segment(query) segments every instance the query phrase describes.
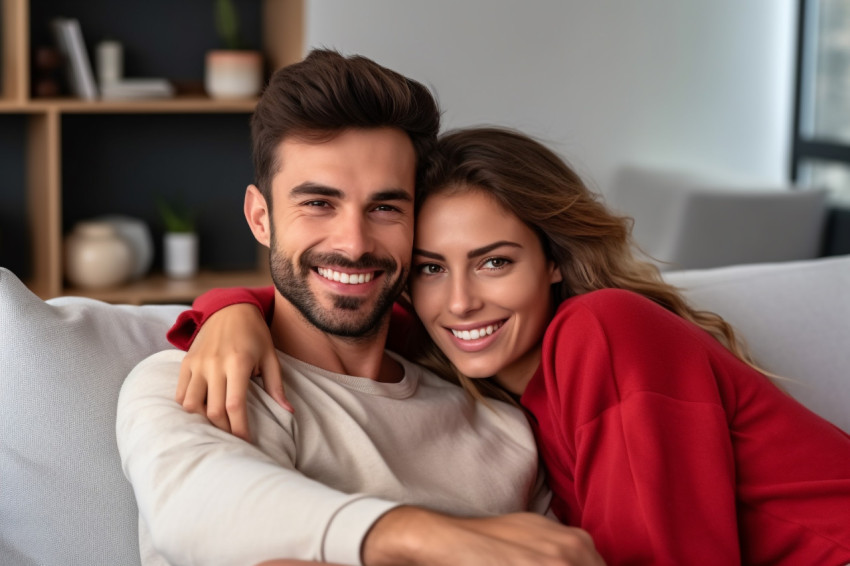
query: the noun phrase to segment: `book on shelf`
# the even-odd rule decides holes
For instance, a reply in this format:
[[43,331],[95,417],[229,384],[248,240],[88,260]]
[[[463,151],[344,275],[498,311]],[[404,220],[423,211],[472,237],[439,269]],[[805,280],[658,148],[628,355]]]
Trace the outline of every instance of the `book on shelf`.
[[113,81],[104,81],[100,86],[102,99],[136,99],[169,98],[174,96],[175,90],[173,86],[168,80],[161,78],[125,78]]
[[86,100],[93,100],[97,98],[98,92],[91,63],[87,53],[79,21],[74,18],[56,18],[51,21],[51,25],[58,49],[64,56],[69,86],[73,95]]

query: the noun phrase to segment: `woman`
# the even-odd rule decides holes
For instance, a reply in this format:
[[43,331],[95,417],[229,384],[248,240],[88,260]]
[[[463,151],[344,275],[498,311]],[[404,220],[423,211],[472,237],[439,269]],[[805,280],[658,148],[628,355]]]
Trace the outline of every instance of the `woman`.
[[[531,139],[506,130],[474,129],[452,133],[441,138],[438,165],[420,193],[410,290],[419,325],[431,338],[407,353],[477,395],[515,400],[528,410],[555,496],[553,509],[562,522],[588,530],[608,564],[843,564],[850,561],[850,437],[792,400],[759,371],[738,341],[732,328],[719,315],[693,310],[650,264],[633,257],[627,220],[611,214],[555,154]],[[258,319],[230,314],[216,322],[209,355],[187,357],[177,399],[197,404],[206,392],[204,365],[225,350],[240,331],[232,326],[234,318],[252,328],[250,337],[269,334]],[[231,290],[204,298],[197,304],[206,316],[215,308],[238,301],[251,302],[269,313],[272,290]],[[263,337],[264,350],[249,354],[250,363],[230,375],[243,382],[271,348],[268,336]]]

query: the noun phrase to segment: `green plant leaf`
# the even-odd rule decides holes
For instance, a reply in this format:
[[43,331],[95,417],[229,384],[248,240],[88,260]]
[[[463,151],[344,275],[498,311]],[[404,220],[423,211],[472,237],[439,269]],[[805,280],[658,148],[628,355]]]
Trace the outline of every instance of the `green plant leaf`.
[[215,9],[215,20],[217,32],[223,40],[227,49],[239,49],[241,45],[239,34],[239,23],[238,14],[232,0],[216,0]]
[[157,206],[166,232],[174,232],[183,233],[195,231],[195,223],[193,213],[186,207],[180,207],[176,205],[170,204],[161,198],[157,198]]

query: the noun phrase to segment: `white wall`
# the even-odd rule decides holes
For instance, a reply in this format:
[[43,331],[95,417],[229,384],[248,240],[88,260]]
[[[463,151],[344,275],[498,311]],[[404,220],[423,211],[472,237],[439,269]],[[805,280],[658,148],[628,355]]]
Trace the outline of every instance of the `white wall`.
[[500,124],[519,128],[547,142],[569,160],[590,183],[603,191],[622,163],[640,163],[771,183],[782,183],[787,176],[793,103],[793,62],[797,2],[790,0],[308,0],[307,45],[333,47],[347,54],[360,53],[433,87],[445,112],[444,124],[447,128],[481,124]]

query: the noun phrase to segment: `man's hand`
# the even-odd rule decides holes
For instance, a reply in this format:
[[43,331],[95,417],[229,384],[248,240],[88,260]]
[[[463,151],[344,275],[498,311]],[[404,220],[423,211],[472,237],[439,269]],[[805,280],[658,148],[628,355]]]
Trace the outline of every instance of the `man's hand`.
[[598,553],[589,534],[583,530],[562,525],[539,515],[528,513],[517,513],[497,517],[472,519],[451,517],[413,507],[401,507],[392,510],[379,519],[368,534],[363,546],[363,562],[368,566],[400,566],[404,565],[431,566],[604,566],[604,561]]

